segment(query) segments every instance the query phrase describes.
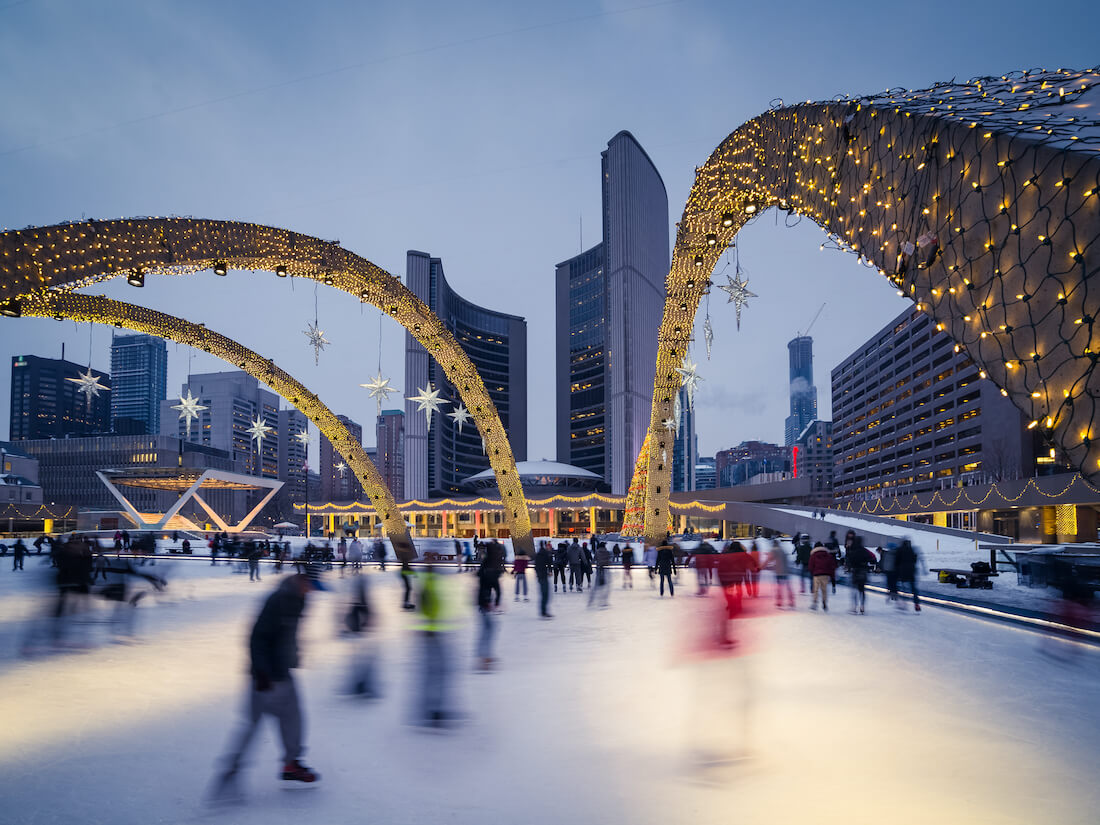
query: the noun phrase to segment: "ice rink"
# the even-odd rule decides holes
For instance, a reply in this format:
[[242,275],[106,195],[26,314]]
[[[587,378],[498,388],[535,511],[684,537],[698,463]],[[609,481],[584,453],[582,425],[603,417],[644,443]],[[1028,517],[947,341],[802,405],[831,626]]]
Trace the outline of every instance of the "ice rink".
[[538,620],[533,575],[531,602],[513,602],[509,575],[498,625],[496,673],[474,673],[473,574],[449,576],[456,628],[450,635],[457,703],[471,718],[454,732],[425,732],[408,724],[419,675],[414,615],[401,611],[397,567],[366,573],[380,625],[368,642],[378,653],[385,697],[371,702],[338,695],[352,643],[335,633],[348,588],[335,571],[325,575],[333,591],[311,595],[301,633],[302,667],[297,676],[307,719],[305,762],[323,775],[316,789],[280,789],[278,736],[269,722],[253,747],[243,805],[213,810],[202,801],[217,759],[236,725],[244,695],[247,635],[258,608],[278,578],[265,566],[263,583],[196,559],[156,565],[171,583],[140,606],[137,643],[112,643],[108,608],[89,611],[75,629],[83,648],[20,657],[30,622],[47,610],[46,571],[30,556],[24,575],[0,569],[0,821],[14,823],[433,823],[826,823],[1096,823],[1100,797],[1095,771],[1100,753],[1100,649],[945,610],[899,611],[874,594],[865,616],[849,615],[849,590],[840,586],[827,614],[810,611],[804,595],[793,612],[765,609],[771,581],[753,617],[737,621],[735,655],[700,657],[693,650],[712,613],[712,600],[695,597],[694,571],[683,572],[675,599],[659,599],[641,570],[633,590],[622,591],[616,570],[608,610],[587,609],[588,594],[552,594],[553,621]]

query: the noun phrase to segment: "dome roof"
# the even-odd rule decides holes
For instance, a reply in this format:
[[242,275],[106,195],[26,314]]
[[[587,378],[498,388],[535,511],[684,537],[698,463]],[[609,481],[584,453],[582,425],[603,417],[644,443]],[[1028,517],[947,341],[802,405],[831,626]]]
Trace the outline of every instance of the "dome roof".
[[[601,476],[579,467],[558,462],[545,460],[517,462],[517,470],[522,485],[545,487],[578,486],[593,487],[603,481]],[[490,468],[463,480],[462,485],[477,488],[491,487],[497,485],[494,471]]]

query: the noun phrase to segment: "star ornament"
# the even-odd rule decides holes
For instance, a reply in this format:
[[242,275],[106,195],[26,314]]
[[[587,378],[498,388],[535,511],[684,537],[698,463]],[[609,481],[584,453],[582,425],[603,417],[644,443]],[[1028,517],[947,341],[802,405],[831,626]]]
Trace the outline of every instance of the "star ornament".
[[308,323],[308,329],[302,332],[309,338],[310,345],[315,349],[315,365],[319,364],[319,352],[327,345],[332,343],[324,337],[323,329],[320,331],[318,322]]
[[90,404],[91,398],[98,395],[100,390],[108,390],[109,388],[99,383],[98,377],[94,376],[89,365],[86,373],[80,374],[78,372],[79,378],[68,378],[65,380],[78,384],[77,391],[86,395],[86,404]]
[[418,390],[418,395],[410,397],[407,399],[418,403],[418,411],[423,411],[426,415],[428,431],[430,431],[431,423],[431,416],[433,412],[439,412],[441,405],[448,403],[440,397],[440,390],[434,389],[432,383],[429,381],[426,387]]
[[734,303],[735,307],[737,327],[739,329],[741,314],[742,309],[747,305],[748,299],[760,297],[747,289],[748,279],[742,279],[740,270],[738,270],[736,276],[732,277],[727,275],[728,285],[719,285],[719,288],[727,292],[729,296],[728,303]]
[[384,377],[379,370],[378,374],[367,383],[360,384],[361,387],[368,389],[370,397],[376,399],[379,416],[381,412],[382,405],[387,399],[389,395],[398,392],[396,388],[392,387],[388,378]]
[[199,399],[194,398],[189,388],[188,388],[185,396],[180,397],[180,404],[171,406],[171,409],[180,411],[179,419],[185,419],[186,423],[186,436],[189,441],[190,438],[192,421],[198,418],[201,411],[209,409],[210,407],[198,404]]
[[256,420],[252,421],[252,426],[246,430],[250,435],[252,440],[258,441],[258,446],[262,447],[262,441],[268,433],[272,432],[273,428],[266,425],[259,416]]
[[447,414],[455,423],[460,433],[462,432],[464,424],[471,420],[472,416],[460,401],[455,410]]
[[704,323],[704,335],[708,360],[710,361],[714,335],[713,328],[709,316],[709,314]]
[[338,472],[341,479],[343,479],[345,476],[347,468],[347,464],[342,461],[334,467]]
[[673,418],[669,417],[661,421],[662,425],[667,431],[671,432],[675,432],[677,428],[676,422]]
[[681,367],[676,368],[676,372],[681,376],[682,387],[686,389],[688,401],[689,409],[693,408],[694,400],[694,395],[700,381],[703,380],[697,373],[698,366],[695,362],[691,361],[689,357],[686,357]]
[[308,446],[310,438],[307,430],[303,430],[293,436],[294,440],[295,439],[304,446]]

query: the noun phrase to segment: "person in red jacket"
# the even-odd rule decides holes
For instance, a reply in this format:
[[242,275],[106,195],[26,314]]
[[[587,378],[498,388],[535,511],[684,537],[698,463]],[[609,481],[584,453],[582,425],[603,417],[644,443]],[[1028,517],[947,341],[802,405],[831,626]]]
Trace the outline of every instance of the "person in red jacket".
[[740,542],[734,540],[717,559],[716,564],[718,578],[726,599],[728,618],[733,619],[740,614],[742,606],[743,590],[750,587],[750,575],[760,570],[757,563]]
[[816,610],[819,592],[821,596],[822,608],[827,612],[827,598],[829,585],[836,568],[836,561],[831,551],[819,541],[811,552],[808,567],[813,584],[811,609]]

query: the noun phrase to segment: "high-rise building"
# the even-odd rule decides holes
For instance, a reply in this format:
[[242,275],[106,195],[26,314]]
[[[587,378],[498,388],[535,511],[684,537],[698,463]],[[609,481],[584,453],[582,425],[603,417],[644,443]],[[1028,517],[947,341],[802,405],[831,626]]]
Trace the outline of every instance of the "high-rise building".
[[787,447],[760,441],[746,441],[735,447],[716,453],[716,481],[718,487],[728,487],[746,484],[755,476],[763,474],[785,473],[791,471],[791,450]]
[[809,423],[817,419],[817,391],[813,381],[812,337],[800,336],[793,339],[788,343],[789,357],[789,374],[790,414],[785,421],[785,445],[789,447],[795,444],[799,436]]
[[166,399],[167,363],[167,348],[164,339],[146,334],[114,335],[111,347],[111,420],[113,433],[130,435],[156,434],[160,432],[160,418],[161,402]]
[[[10,413],[10,441],[69,437],[110,432],[111,380],[108,374],[61,359],[52,359],[29,355],[12,357]],[[80,378],[87,375],[95,378],[100,386],[93,394],[80,392]]]
[[279,494],[290,502],[304,502],[306,493],[306,474],[307,448],[296,436],[300,433],[308,430],[308,418],[295,407],[279,410],[278,449],[279,479],[285,483]]
[[917,309],[907,309],[832,370],[833,444],[835,455],[834,494],[840,502],[891,494],[920,493],[963,484],[976,484],[1030,476],[1035,467],[1035,445],[1022,413],[987,379],[965,351],[956,352],[954,342],[947,334],[936,330],[934,321]]
[[[319,456],[318,469],[321,480],[321,500],[325,502],[334,501],[358,501],[362,496],[362,487],[355,475],[347,465],[340,453],[334,449],[329,439],[322,434],[319,438]],[[362,446],[362,426],[345,415],[336,415],[337,419],[344,424],[354,441]]]
[[[524,318],[490,310],[464,299],[451,289],[444,275],[441,259],[416,251],[407,252],[406,285],[433,310],[473,362],[497,410],[517,461],[527,459],[527,330]],[[459,405],[461,399],[441,367],[410,334],[406,333],[405,396],[411,396],[431,383],[448,403],[440,413],[434,414],[430,429],[425,415],[413,401],[406,401],[405,432],[405,497],[419,499],[461,492],[463,480],[490,467],[477,427],[471,421],[461,425],[446,415]]]
[[664,184],[651,160],[629,131],[614,136],[601,156],[602,182],[602,242],[556,266],[556,313],[557,457],[560,462],[584,468],[603,477],[615,495],[625,495],[637,456],[649,427],[659,328],[665,299],[665,280],[669,270],[668,200]]
[[376,421],[376,434],[377,466],[384,482],[396,500],[400,501],[405,499],[405,437],[404,412],[400,410],[382,410]]
[[695,489],[695,469],[697,461],[697,438],[695,430],[695,420],[693,406],[689,404],[687,389],[682,387],[678,395],[680,413],[676,436],[674,443],[671,488],[673,492],[689,491]]
[[[246,474],[279,478],[279,396],[260,387],[258,380],[242,371],[222,372],[190,375],[187,383],[181,387],[181,396],[189,392],[203,408],[190,423],[190,433],[188,437],[187,419],[171,407],[180,403],[174,398],[161,402],[161,433],[228,452],[233,461],[241,462]],[[269,429],[262,440],[254,439],[249,431],[257,420]]]
[[792,472],[796,478],[809,478],[809,495],[804,499],[804,503],[816,506],[828,506],[832,504],[833,494],[834,455],[832,441],[832,422],[814,420],[799,435],[792,447]]
[[713,457],[700,457],[697,462],[695,470],[695,490],[707,490],[717,488],[716,459]]

